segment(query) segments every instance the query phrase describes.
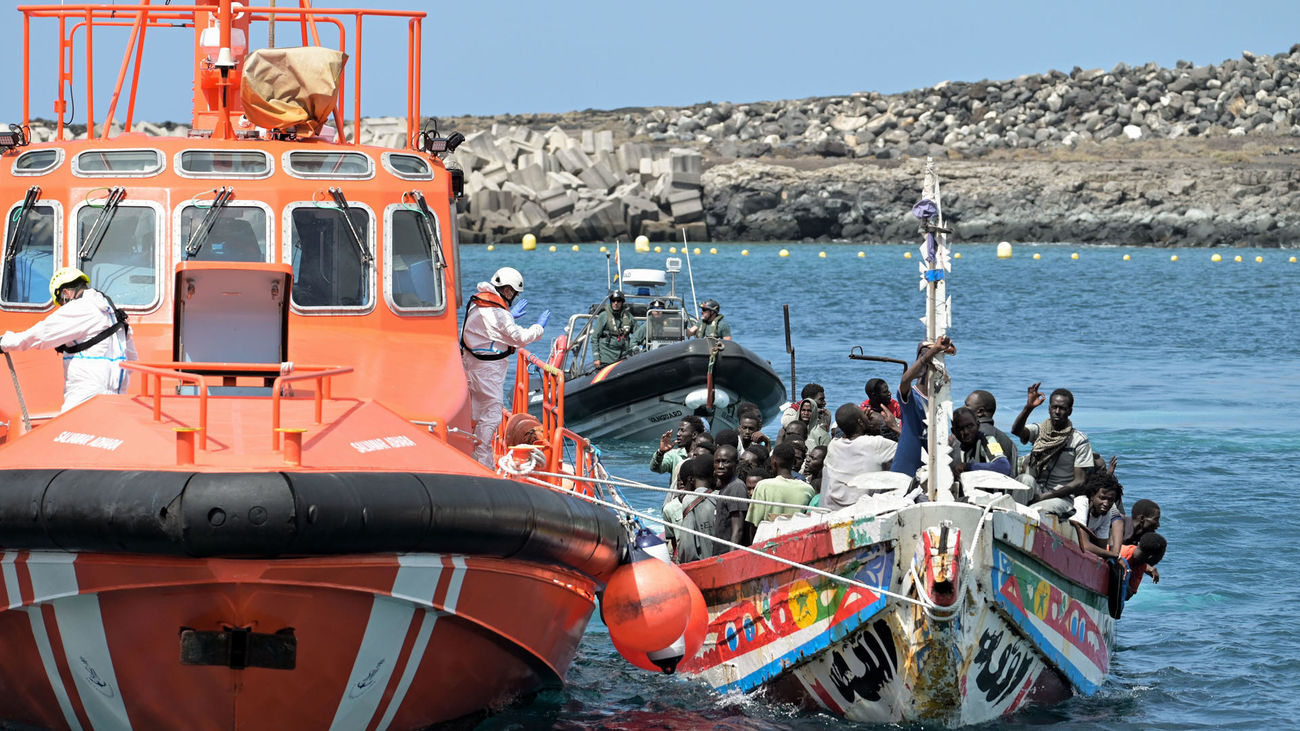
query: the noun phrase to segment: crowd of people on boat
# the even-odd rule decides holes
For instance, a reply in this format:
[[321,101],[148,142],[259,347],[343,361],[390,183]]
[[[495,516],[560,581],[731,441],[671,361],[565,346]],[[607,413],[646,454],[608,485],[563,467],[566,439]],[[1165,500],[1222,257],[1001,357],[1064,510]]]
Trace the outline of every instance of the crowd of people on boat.
[[[710,433],[701,417],[687,415],[674,430],[663,433],[649,464],[651,471],[670,476],[663,513],[676,561],[689,562],[727,553],[733,545],[748,546],[761,523],[814,508],[834,510],[851,506],[870,491],[854,484],[865,473],[891,471],[913,476],[921,466],[926,442],[927,377],[936,355],[956,352],[949,338],[921,344],[894,392],[882,378],[865,382],[865,401],[840,404],[831,419],[824,387],[813,382],[802,387],[799,400],[783,409],[774,439],[764,435],[762,414],[754,404],[742,403],[737,408],[737,428]],[[1015,479],[1025,487],[1007,492],[1018,502],[1056,519],[1062,530],[1073,531],[1084,551],[1113,562],[1131,565],[1129,594],[1135,592],[1144,574],[1159,582],[1158,564],[1166,551],[1166,541],[1158,532],[1161,508],[1149,498],[1134,501],[1127,515],[1123,510],[1123,486],[1115,475],[1118,458],[1103,459],[1084,432],[1071,423],[1074,395],[1061,387],[1046,396],[1034,382],[1008,433],[995,425],[997,400],[988,390],[974,390],[952,414],[950,442],[955,495],[962,500],[961,476],[967,472],[990,471]],[[1034,410],[1047,403],[1047,419],[1031,421]],[[924,490],[915,487],[910,493],[916,500],[926,500]],[[1028,451],[1021,455],[1017,440]]]

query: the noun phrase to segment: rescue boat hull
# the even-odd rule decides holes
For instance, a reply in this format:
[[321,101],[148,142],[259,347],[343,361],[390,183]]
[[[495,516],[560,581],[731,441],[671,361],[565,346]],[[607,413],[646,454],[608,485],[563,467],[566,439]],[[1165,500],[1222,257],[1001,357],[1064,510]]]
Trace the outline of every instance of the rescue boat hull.
[[[774,698],[861,722],[925,722],[954,726],[991,721],[1033,704],[1052,704],[1076,694],[1096,693],[1108,671],[1115,622],[1107,612],[1106,568],[1032,517],[1013,508],[988,510],[974,505],[926,503],[875,512],[852,507],[826,518],[796,518],[776,538],[755,541],[757,548],[921,602],[854,587],[739,551],[683,566],[709,602],[710,628],[702,653],[680,668],[721,692],[763,692]],[[946,550],[957,568],[954,580],[936,585],[929,577],[940,554],[933,539],[946,522]]]
[[741,401],[756,403],[766,420],[774,417],[786,395],[784,384],[768,362],[735,341],[721,341],[724,347],[713,359],[714,408],[711,414],[706,406],[712,342],[707,339],[691,339],[638,354],[565,382],[565,419],[572,428],[593,440],[655,440],[685,415],[706,416],[713,432],[737,426],[736,408]]
[[[0,718],[44,728],[420,728],[502,705],[539,687],[561,682],[593,609],[596,582],[580,573],[528,562],[449,554],[410,554],[265,560],[204,559],[50,551],[6,551],[0,557],[6,611],[0,612],[0,648],[7,660],[0,667]],[[545,622],[523,607],[545,609]]]

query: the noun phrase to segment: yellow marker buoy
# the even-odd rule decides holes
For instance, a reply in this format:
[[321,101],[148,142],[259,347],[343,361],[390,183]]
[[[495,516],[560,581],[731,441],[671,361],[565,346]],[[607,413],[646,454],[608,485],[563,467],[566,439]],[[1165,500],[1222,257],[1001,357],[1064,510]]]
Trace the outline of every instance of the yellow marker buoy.
[[858,259],[859,258],[865,258],[865,252],[860,250],[857,254]]
[[1078,260],[1079,256],[1077,252],[1073,252],[1070,256],[1071,260]]
[[749,253],[748,249],[742,249],[741,254],[743,256],[747,256],[750,254]]
[[677,250],[675,246],[669,248],[669,253],[677,253]]
[[699,255],[703,252],[702,251],[700,247],[695,247],[692,252],[695,255]]
[[548,248],[549,253],[550,252],[556,252],[558,247],[554,245],[550,245]]
[[1262,263],[1264,259],[1263,258],[1262,256],[1256,256],[1255,258],[1255,262],[1258,263]]
[[639,235],[634,242],[634,250],[639,253],[644,253],[650,251],[649,240],[645,235]]
[[997,245],[996,252],[997,259],[1008,259],[1012,258],[1013,249],[1011,244],[1006,241],[1002,241]]
[[783,248],[778,252],[778,256],[784,258],[789,256],[789,252],[788,250]]
[[487,250],[489,251],[493,251],[494,249],[494,245],[490,244],[487,246]]
[[573,244],[571,248],[572,251],[576,252],[580,251],[580,246],[576,244]]
[[908,251],[904,253],[904,258],[907,259],[911,259],[913,254],[909,251]]
[[1123,261],[1130,261],[1132,257],[1128,254],[1124,254],[1122,258]]
[[1179,259],[1178,255],[1174,254],[1176,255],[1171,255],[1170,260],[1172,262],[1177,262]]
[[1211,256],[1211,261],[1214,262],[1220,262],[1222,261],[1222,257],[1220,254],[1216,253]]
[[1288,260],[1289,263],[1296,263],[1297,261],[1297,257],[1295,256],[1291,256]]
[[602,253],[607,253],[608,249],[607,246],[602,246],[598,250]]
[[656,253],[662,253],[662,247],[660,246],[655,246],[652,250]]
[[708,250],[711,255],[715,255],[718,253],[716,247],[712,247]]
[[1236,255],[1234,258],[1234,262],[1240,263],[1243,259],[1240,255]]
[[820,253],[819,251],[818,257],[824,259],[826,258],[826,253],[825,251],[821,251]]
[[955,259],[961,259],[963,255],[959,252],[955,252],[953,256],[954,256]]
[[1034,260],[1038,260],[1042,258],[1040,253],[1034,253],[1032,257]]
[[521,242],[522,249],[526,251],[531,251],[536,249],[537,243],[535,235],[530,233],[524,235]]

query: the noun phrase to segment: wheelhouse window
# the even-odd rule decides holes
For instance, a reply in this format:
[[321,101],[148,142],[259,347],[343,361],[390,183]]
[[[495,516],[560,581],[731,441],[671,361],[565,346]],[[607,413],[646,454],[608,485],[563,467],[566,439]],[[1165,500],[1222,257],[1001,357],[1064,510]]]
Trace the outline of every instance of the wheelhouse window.
[[58,149],[45,149],[26,152],[18,156],[13,165],[12,172],[16,175],[41,175],[53,171],[63,160],[63,151]]
[[330,152],[292,151],[287,153],[288,161],[287,167],[290,173],[298,177],[336,179],[362,179],[372,177],[374,172],[373,162],[367,155],[356,152]]
[[162,171],[164,164],[163,155],[159,150],[142,149],[138,150],[93,150],[80,153],[73,159],[73,174],[88,177],[108,176],[115,177],[141,177],[154,175]]
[[382,158],[385,166],[394,176],[409,180],[433,180],[433,171],[428,160],[416,155],[397,153],[385,153]]
[[444,272],[435,266],[437,241],[438,222],[435,218],[425,222],[423,213],[405,208],[391,208],[388,228],[390,252],[387,258],[389,293],[392,306],[399,310],[441,310],[444,305]]
[[257,178],[268,176],[271,172],[271,162],[269,154],[262,151],[214,150],[185,150],[178,155],[178,169],[182,175],[197,177],[234,177]]
[[[107,295],[119,306],[146,306],[155,302],[157,289],[156,258],[159,226],[157,211],[152,207],[124,204],[109,209],[91,204],[77,209],[76,224],[79,268],[89,276],[92,287]],[[91,250],[85,258],[80,252],[88,246]]]
[[309,204],[292,208],[290,214],[290,254],[293,271],[292,302],[295,306],[310,308],[366,308],[371,306],[371,262],[366,259],[370,257],[371,217],[367,210],[353,205],[346,214],[338,207]]
[[22,205],[10,209],[5,228],[3,278],[0,282],[0,300],[7,304],[32,305],[45,305],[50,302],[49,281],[53,273],[59,224],[58,210],[53,206],[37,204],[22,212]]
[[[258,206],[227,205],[213,212],[211,207],[191,204],[182,208],[177,242],[180,246],[181,260],[259,262],[267,261],[267,212]],[[213,217],[205,235],[195,238],[196,229],[202,231],[209,216]],[[191,248],[198,248],[194,254],[188,253]]]

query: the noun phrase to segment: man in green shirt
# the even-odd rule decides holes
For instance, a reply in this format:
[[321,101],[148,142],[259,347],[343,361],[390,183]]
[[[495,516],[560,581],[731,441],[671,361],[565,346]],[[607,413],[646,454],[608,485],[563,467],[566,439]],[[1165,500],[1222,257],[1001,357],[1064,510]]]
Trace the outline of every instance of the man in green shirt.
[[[810,503],[815,493],[814,489],[808,483],[795,479],[792,475],[796,460],[794,447],[788,443],[775,445],[771,457],[771,464],[777,476],[759,481],[751,498],[758,500],[804,506]],[[803,512],[799,507],[784,507],[754,503],[749,506],[745,521],[755,526],[781,515],[788,515]]]
[[632,352],[632,333],[636,323],[632,315],[626,308],[626,299],[623,292],[617,290],[611,293],[602,311],[595,321],[590,333],[594,340],[594,356],[593,365],[598,368],[611,364],[625,358]]
[[692,336],[717,338],[727,340],[732,340],[732,331],[729,323],[725,322],[724,318],[720,311],[720,304],[715,300],[709,299],[700,304],[700,319],[699,323],[688,328],[687,333]]
[[703,422],[699,417],[691,415],[683,418],[676,430],[675,437],[673,431],[667,431],[661,436],[658,448],[651,460],[649,466],[651,471],[662,474],[673,472],[675,467],[687,457],[693,441],[699,434],[704,433],[705,429]]

